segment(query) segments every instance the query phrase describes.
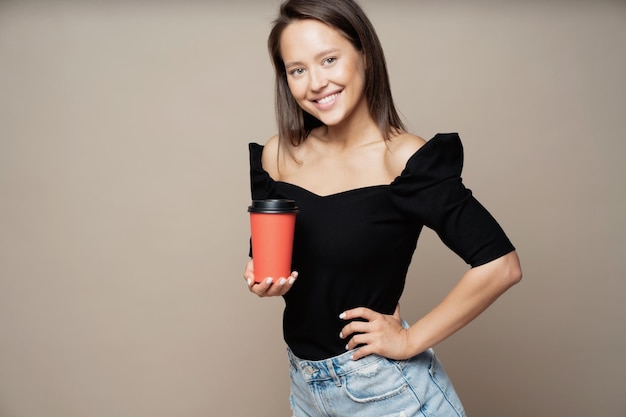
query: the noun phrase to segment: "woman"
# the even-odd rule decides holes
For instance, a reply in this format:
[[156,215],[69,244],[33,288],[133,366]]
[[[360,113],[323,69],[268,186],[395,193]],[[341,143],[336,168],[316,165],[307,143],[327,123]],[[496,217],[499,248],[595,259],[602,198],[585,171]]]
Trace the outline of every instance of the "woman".
[[[253,258],[248,262],[244,275],[250,290],[259,296],[284,296],[285,304],[283,327],[291,366],[291,404],[295,416],[462,416],[466,414],[451,384],[431,348],[469,323],[522,277],[515,249],[494,219],[461,183],[462,147],[458,134],[440,134],[427,141],[406,131],[393,105],[383,51],[374,29],[360,7],[351,0],[288,0],[281,5],[280,12],[267,42],[276,72],[276,106],[279,132],[264,145],[250,144],[252,199],[285,198],[296,200],[298,207],[291,276],[255,283]],[[436,231],[444,242],[471,266],[440,304],[410,327],[401,320],[398,303],[420,231],[424,225]]]

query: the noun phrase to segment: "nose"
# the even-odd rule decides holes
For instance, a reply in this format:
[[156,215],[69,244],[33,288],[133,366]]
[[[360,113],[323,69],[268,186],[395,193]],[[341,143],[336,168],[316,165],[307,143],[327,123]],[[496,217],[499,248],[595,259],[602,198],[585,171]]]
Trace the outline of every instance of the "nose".
[[328,85],[328,80],[322,70],[319,69],[314,71],[310,71],[310,87],[312,91],[320,91]]

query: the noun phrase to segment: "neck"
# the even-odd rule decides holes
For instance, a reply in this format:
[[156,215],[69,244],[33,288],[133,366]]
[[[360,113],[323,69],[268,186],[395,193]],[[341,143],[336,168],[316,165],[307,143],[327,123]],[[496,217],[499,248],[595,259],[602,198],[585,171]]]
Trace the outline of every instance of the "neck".
[[338,125],[326,126],[320,129],[319,133],[316,135],[318,139],[328,145],[341,149],[347,149],[377,141],[385,140],[377,125],[369,114],[369,110],[366,108],[359,111],[355,111],[353,115]]

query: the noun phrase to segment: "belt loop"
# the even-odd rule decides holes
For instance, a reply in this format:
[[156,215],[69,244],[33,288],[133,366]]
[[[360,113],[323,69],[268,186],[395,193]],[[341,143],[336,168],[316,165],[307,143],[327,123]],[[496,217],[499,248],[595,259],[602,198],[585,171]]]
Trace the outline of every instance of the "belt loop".
[[332,378],[335,383],[335,384],[337,387],[341,387],[342,385],[341,379],[340,378],[337,374],[335,369],[335,365],[333,360],[330,360],[329,363],[330,366],[328,367],[331,374]]

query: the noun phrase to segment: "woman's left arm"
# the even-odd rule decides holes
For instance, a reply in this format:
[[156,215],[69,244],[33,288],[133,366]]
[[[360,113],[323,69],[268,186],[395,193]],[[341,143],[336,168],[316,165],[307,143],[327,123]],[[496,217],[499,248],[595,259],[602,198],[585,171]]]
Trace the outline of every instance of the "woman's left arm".
[[408,359],[441,342],[465,326],[478,316],[502,294],[521,280],[522,274],[517,252],[513,251],[508,254],[482,265],[470,269],[440,303],[408,329],[403,329],[398,308],[393,315],[384,315],[363,307],[352,309],[342,313],[341,318],[347,320],[361,318],[368,321],[353,321],[345,326],[341,333],[341,337],[346,339],[355,333],[346,346],[347,350],[362,345],[353,355],[354,360],[374,353],[393,359]]

